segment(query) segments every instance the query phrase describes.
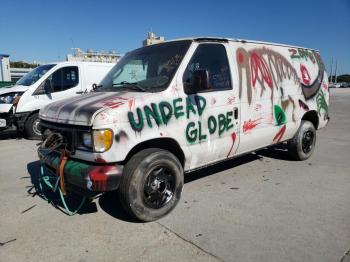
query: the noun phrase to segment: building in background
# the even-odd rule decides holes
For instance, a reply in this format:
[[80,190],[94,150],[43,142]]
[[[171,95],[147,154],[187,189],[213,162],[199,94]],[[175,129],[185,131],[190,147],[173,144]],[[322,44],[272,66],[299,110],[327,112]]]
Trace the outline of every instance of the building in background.
[[25,75],[33,69],[34,68],[12,68],[11,66],[10,70],[11,80],[12,82],[16,82]]
[[143,46],[146,46],[154,44],[160,43],[165,41],[165,38],[161,36],[157,36],[152,32],[148,32],[147,37],[143,42]]
[[12,82],[16,82],[25,75],[33,69],[40,65],[40,62],[34,61],[31,63],[29,63],[25,61],[10,61],[10,74],[11,80]]
[[8,82],[11,81],[10,71],[10,67],[9,56],[8,54],[1,54],[0,52],[0,81],[4,82]]
[[74,49],[74,54],[68,54],[66,58],[67,61],[80,61],[99,62],[103,62],[116,63],[120,59],[121,55],[116,53],[115,51],[110,51],[109,53],[101,52],[95,52],[91,49],[88,49],[87,52],[83,52],[80,48],[72,48],[73,51]]

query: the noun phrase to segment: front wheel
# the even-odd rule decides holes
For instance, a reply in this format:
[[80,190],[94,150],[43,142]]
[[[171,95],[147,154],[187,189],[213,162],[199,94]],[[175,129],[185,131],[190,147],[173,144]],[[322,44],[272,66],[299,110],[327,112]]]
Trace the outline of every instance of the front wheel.
[[40,121],[38,114],[39,113],[36,113],[29,116],[25,123],[24,129],[26,137],[33,139],[41,139],[41,133],[39,125]]
[[288,142],[289,152],[294,159],[297,160],[305,160],[309,158],[312,154],[314,150],[316,141],[316,130],[313,124],[309,121],[302,120],[299,128],[297,132],[293,138],[289,141]]
[[155,148],[151,148],[140,151],[129,160],[124,169],[121,183],[119,189],[119,195],[122,205],[129,214],[141,221],[154,221],[164,216],[173,210],[177,204],[181,196],[184,181],[182,165],[174,155],[168,151]]

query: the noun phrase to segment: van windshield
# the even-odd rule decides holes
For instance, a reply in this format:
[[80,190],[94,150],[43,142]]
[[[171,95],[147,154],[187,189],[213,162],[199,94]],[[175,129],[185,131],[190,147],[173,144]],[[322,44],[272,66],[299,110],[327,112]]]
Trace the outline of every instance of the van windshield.
[[158,92],[167,88],[191,43],[191,40],[183,40],[152,45],[138,49],[126,54],[111,70],[101,82],[100,88],[96,91],[125,91]]
[[18,80],[16,84],[18,85],[29,86],[35,83],[36,82],[46,73],[57,64],[46,64],[48,65],[44,65],[37,67],[25,75],[20,79]]

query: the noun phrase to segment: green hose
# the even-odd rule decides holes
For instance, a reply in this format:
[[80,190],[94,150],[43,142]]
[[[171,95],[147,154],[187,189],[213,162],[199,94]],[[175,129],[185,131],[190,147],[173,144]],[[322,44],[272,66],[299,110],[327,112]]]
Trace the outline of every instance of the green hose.
[[86,197],[82,196],[82,199],[80,203],[76,209],[72,210],[69,208],[66,202],[65,197],[62,192],[62,191],[59,186],[60,178],[60,177],[55,174],[50,174],[50,170],[46,176],[44,170],[44,165],[41,165],[41,175],[39,179],[39,185],[43,198],[47,201],[52,203],[53,205],[53,202],[51,201],[45,196],[43,188],[43,183],[46,187],[50,188],[55,194],[58,190],[60,197],[61,201],[64,207],[64,210],[60,209],[69,216],[71,216],[75,214],[80,210],[84,203],[86,199]]

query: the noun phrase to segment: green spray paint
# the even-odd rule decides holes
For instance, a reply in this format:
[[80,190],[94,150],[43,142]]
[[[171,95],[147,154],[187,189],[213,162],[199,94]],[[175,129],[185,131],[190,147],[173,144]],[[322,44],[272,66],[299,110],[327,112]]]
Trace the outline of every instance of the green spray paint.
[[157,126],[160,126],[158,125],[162,124],[162,119],[160,115],[156,104],[155,103],[151,103],[151,109],[148,105],[144,106],[144,112],[148,126],[151,128],[152,126],[151,116],[155,121]]
[[195,95],[195,99],[198,111],[199,116],[201,116],[206,106],[206,99],[203,97],[197,95],[196,97]]
[[164,124],[167,125],[167,124],[171,118],[173,110],[171,104],[165,101],[163,101],[159,103],[159,108],[162,118]]
[[189,143],[193,143],[197,141],[197,138],[199,142],[203,141],[207,139],[207,135],[205,134],[204,133],[202,129],[202,123],[201,121],[197,121],[197,123],[193,122],[191,122],[187,125],[186,130],[186,138]]
[[191,101],[190,97],[186,97],[186,116],[188,120],[190,116],[190,112],[192,112],[195,116],[196,112],[196,111]]
[[227,126],[226,123],[226,118],[224,114],[219,114],[218,117],[219,134],[220,137],[224,131],[225,131]]
[[128,112],[128,118],[131,126],[134,131],[139,132],[143,129],[144,122],[143,119],[142,110],[139,108],[136,109],[138,119],[138,123],[136,123],[134,116],[135,115],[131,112]]
[[226,130],[230,130],[229,129],[233,128],[232,118],[233,114],[233,112],[232,111],[228,111],[226,114]]
[[215,133],[217,126],[217,122],[215,117],[213,116],[209,116],[208,121],[208,129],[210,134],[211,134]]
[[282,125],[286,123],[286,116],[284,110],[278,105],[274,105],[274,114],[276,125],[278,126]]
[[186,138],[189,143],[193,143],[197,141],[200,142],[207,139],[207,135],[211,135],[218,131],[218,136],[222,136],[223,133],[226,132],[232,128],[233,128],[233,113],[234,112],[230,111],[225,114],[220,114],[216,117],[212,115],[208,117],[207,122],[208,131],[204,131],[203,128],[202,121],[192,122],[188,123],[187,127],[186,128]]
[[[128,112],[128,116],[130,124],[133,130],[137,132],[141,132],[146,122],[149,128],[153,128],[155,123],[158,126],[163,125],[167,125],[173,116],[177,119],[186,115],[187,120],[194,116],[201,117],[205,111],[207,103],[204,97],[196,95],[192,99],[188,96],[186,99],[180,98],[173,99],[171,103],[162,100],[159,104],[153,103],[146,105],[142,108],[136,108],[137,118],[132,111]],[[192,121],[187,124],[186,131],[186,138],[189,143],[200,142],[206,140],[208,135],[212,135],[217,131],[219,136],[233,127],[233,112],[231,111],[214,116],[212,115],[208,116],[207,123],[208,130],[203,129],[203,125],[202,120],[195,122]]]
[[321,116],[321,112],[324,111],[327,115],[328,113],[328,106],[326,101],[324,92],[321,89],[320,91],[317,95],[316,97],[317,107],[318,114]]
[[[152,102],[150,105],[146,105],[142,108],[137,108],[136,110],[137,118],[134,116],[134,112],[130,111],[128,113],[128,118],[131,126],[134,131],[138,132],[142,131],[145,123],[144,119],[146,119],[147,124],[149,128],[153,128],[153,120],[157,126],[163,125],[161,124],[167,125],[173,116],[177,119],[186,114],[187,119],[190,119],[191,114],[201,116],[206,108],[206,99],[198,95],[194,97],[194,102],[191,101],[190,97],[186,97],[185,104],[183,98],[176,98],[170,103],[166,101],[162,101],[158,104]],[[137,123],[135,119],[138,119]]]
[[193,122],[189,122],[186,128],[186,138],[189,143],[194,143],[197,139],[197,129],[193,129],[195,128],[195,123]]
[[182,103],[182,98],[178,98],[173,100],[173,105],[175,118],[177,119],[182,116],[184,115],[183,108],[184,110],[184,108],[181,103]]

